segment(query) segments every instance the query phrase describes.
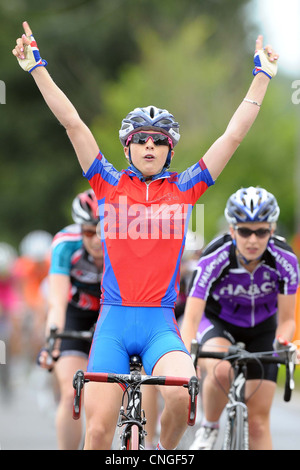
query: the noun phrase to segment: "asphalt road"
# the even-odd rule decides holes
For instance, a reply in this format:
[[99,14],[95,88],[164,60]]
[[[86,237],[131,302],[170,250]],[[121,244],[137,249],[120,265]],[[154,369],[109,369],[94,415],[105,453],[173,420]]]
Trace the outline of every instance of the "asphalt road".
[[[42,370],[36,366],[30,367],[25,363],[16,363],[11,372],[11,388],[7,396],[4,392],[0,380],[0,446],[2,450],[57,450],[54,422],[56,406],[51,387],[51,375]],[[272,411],[272,426],[273,444],[275,450],[300,450],[300,391],[295,391],[291,402],[287,403],[283,401],[283,391],[278,389]],[[1,368],[5,365],[0,365],[0,375],[2,371]]]

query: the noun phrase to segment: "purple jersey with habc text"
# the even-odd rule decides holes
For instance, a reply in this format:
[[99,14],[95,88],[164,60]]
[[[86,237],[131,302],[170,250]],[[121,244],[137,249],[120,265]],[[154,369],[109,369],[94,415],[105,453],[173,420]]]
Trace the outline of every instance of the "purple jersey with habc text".
[[276,236],[271,237],[264,253],[259,263],[252,273],[248,271],[239,263],[235,253],[236,248],[230,235],[226,234],[213,240],[206,248],[200,258],[194,276],[193,284],[189,296],[201,298],[206,301],[205,313],[206,317],[216,316],[231,324],[246,328],[252,327],[266,320],[277,312],[277,294],[287,295],[296,293],[299,281],[299,269],[297,257],[284,239]]

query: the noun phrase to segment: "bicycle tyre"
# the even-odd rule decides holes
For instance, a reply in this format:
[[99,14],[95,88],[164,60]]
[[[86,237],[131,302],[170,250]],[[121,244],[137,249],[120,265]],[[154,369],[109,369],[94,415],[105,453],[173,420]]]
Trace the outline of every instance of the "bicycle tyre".
[[124,450],[128,451],[133,450],[139,450],[140,444],[139,439],[140,441],[139,432],[139,427],[135,424],[131,425],[133,426],[128,425],[124,431],[123,430],[122,436],[120,450]]
[[223,450],[248,450],[248,436],[245,435],[246,431],[246,428],[248,428],[248,423],[244,413],[244,407],[237,403],[230,413],[233,416],[228,416],[228,420],[226,430],[228,434],[224,442]]
[[131,447],[130,445],[131,450],[139,450],[139,428],[138,426],[134,424],[131,428]]

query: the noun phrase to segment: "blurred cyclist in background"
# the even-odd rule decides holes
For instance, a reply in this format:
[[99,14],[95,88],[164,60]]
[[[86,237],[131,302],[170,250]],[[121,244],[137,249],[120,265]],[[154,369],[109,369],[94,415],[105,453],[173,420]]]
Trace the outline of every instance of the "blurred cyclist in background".
[[[199,260],[193,283],[187,302],[181,332],[187,346],[191,344],[191,340],[197,336],[198,341],[205,345],[203,349],[222,350],[237,342],[245,343],[246,350],[252,352],[273,350],[274,339],[277,347],[292,341],[295,327],[294,313],[296,293],[299,280],[298,264],[296,256],[284,239],[274,234],[280,210],[274,196],[262,188],[249,187],[240,189],[229,198],[224,212],[230,227],[230,232],[215,239],[207,246]],[[276,364],[263,364],[264,372],[263,380],[261,380],[262,372],[258,364],[250,364],[248,368],[246,390],[247,404],[249,412],[250,449],[272,449],[272,443],[270,429],[270,411],[276,387],[277,373],[278,369]],[[228,398],[224,392],[228,390],[229,382],[230,362],[211,359],[202,359],[201,365],[206,373],[203,384],[203,422],[190,449],[209,450],[214,447],[219,429],[219,419]]]
[[44,296],[41,289],[42,282],[47,277],[50,263],[50,249],[53,236],[45,230],[36,230],[27,234],[22,240],[19,247],[20,256],[16,262],[15,269],[15,273],[18,279],[20,293],[24,306],[23,329],[22,334],[23,336],[22,353],[34,362],[35,358],[43,343],[43,338],[42,334],[45,328],[46,314],[46,305]]
[[5,353],[5,357],[0,357],[1,366],[0,367],[1,397],[7,399],[10,395],[10,372],[12,360],[14,355],[20,353],[20,348],[19,344],[21,331],[19,319],[22,307],[21,300],[19,295],[17,281],[14,272],[14,268],[17,257],[17,252],[14,247],[7,243],[1,241],[0,246],[0,340],[4,342],[5,351],[1,349],[1,353]]
[[[72,206],[72,216],[75,223],[65,228],[56,234],[53,240],[48,285],[49,308],[47,321],[46,336],[48,336],[50,328],[53,324],[60,330],[85,331],[90,330],[97,321],[100,304],[100,285],[103,267],[103,258],[100,238],[97,233],[98,213],[98,204],[94,192],[90,189],[75,196]],[[63,339],[59,348],[60,355],[57,363],[47,363],[47,355],[45,351],[41,353],[40,362],[42,367],[50,368],[54,366],[54,370],[58,383],[60,397],[56,420],[57,435],[59,450],[75,450],[79,447],[82,434],[82,425],[81,420],[73,421],[72,414],[73,396],[74,392],[72,385],[73,376],[78,369],[86,370],[90,345],[87,341],[76,339]]]

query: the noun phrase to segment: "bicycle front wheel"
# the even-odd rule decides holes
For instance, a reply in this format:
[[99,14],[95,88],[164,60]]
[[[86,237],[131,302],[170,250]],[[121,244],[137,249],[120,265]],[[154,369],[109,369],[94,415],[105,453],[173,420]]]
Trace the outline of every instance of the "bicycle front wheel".
[[132,425],[131,430],[131,443],[130,450],[139,450],[139,427],[136,425]]
[[248,422],[247,413],[244,406],[240,403],[236,403],[230,410],[228,413],[226,425],[225,430],[225,436],[224,441],[223,450],[249,450],[248,427]]
[[120,450],[140,450],[140,442],[139,427],[135,424],[131,425],[133,426],[127,427],[127,428],[123,433],[123,437]]

